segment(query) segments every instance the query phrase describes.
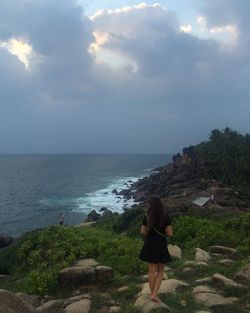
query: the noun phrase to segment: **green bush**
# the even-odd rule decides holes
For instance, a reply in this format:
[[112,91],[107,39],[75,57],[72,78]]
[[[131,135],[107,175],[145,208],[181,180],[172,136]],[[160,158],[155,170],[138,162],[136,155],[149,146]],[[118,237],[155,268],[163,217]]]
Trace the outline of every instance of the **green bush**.
[[122,274],[136,274],[144,272],[146,266],[137,258],[142,244],[142,239],[132,239],[123,235],[115,235],[109,231],[101,229],[89,227],[80,228],[72,227],[68,227],[52,226],[41,231],[33,237],[29,237],[16,247],[15,263],[19,266],[15,268],[7,268],[8,272],[12,271],[21,273],[23,272],[27,273],[27,279],[31,286],[31,290],[42,294],[54,291],[57,286],[57,274],[59,270],[70,265],[78,258],[87,257],[95,258],[101,263],[110,266],[115,270]]
[[186,216],[177,218],[173,221],[174,235],[174,241],[181,246],[188,249],[195,247],[207,248],[210,245],[224,245],[236,248],[245,256],[249,255],[250,249],[249,250],[250,242],[249,238],[250,236],[250,214],[243,214],[237,217],[232,217],[222,220],[202,219]]

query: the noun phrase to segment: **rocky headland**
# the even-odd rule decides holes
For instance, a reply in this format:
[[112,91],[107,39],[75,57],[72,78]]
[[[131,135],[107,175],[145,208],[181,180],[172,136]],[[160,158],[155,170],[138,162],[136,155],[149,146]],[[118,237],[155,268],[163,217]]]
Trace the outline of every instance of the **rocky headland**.
[[[132,188],[121,191],[119,194],[127,198],[134,198],[140,207],[145,207],[148,198],[152,193],[160,196],[168,209],[169,213],[173,216],[183,215],[210,216],[234,215],[244,212],[250,212],[250,200],[234,186],[229,186],[216,179],[213,172],[202,160],[195,152],[194,147],[184,148],[182,154],[179,153],[173,156],[172,162],[162,167],[154,169],[150,176],[144,178],[133,184]],[[197,198],[203,198],[204,202],[208,198],[206,203],[202,206],[194,203]]]

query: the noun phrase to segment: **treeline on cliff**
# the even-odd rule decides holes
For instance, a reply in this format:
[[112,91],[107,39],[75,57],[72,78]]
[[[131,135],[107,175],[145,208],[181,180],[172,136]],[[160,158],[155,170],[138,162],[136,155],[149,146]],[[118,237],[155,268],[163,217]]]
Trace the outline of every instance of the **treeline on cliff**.
[[208,141],[203,142],[194,147],[195,151],[202,159],[206,165],[208,165],[215,178],[227,185],[244,186],[250,185],[250,134],[243,135],[227,127],[223,130],[214,129],[211,133]]

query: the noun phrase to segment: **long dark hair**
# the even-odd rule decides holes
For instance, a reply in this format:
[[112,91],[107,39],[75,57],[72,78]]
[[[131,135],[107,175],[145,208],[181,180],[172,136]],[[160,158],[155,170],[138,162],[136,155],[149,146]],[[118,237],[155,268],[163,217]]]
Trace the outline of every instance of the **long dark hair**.
[[160,197],[153,195],[148,200],[149,207],[147,212],[147,216],[148,226],[150,228],[156,227],[157,228],[161,228],[163,224],[164,220],[164,209]]

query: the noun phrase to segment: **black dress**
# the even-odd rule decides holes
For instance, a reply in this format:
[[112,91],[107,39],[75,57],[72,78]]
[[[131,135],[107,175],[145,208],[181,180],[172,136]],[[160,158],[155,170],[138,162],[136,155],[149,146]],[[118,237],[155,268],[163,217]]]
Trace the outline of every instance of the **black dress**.
[[[154,229],[150,230],[146,237],[141,251],[139,257],[141,260],[150,263],[166,263],[171,261],[171,258],[169,252],[167,248],[167,239],[165,234],[165,230],[167,226],[171,225],[171,222],[169,217],[166,213],[164,220],[164,222],[161,228],[162,229],[157,229],[162,235],[158,234]],[[147,217],[145,216],[142,224],[147,227]]]

